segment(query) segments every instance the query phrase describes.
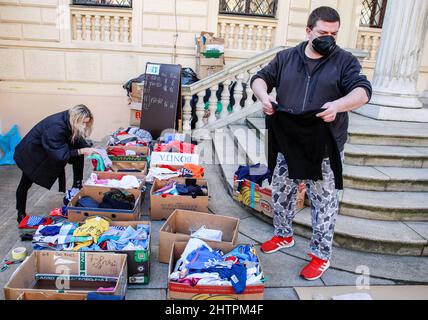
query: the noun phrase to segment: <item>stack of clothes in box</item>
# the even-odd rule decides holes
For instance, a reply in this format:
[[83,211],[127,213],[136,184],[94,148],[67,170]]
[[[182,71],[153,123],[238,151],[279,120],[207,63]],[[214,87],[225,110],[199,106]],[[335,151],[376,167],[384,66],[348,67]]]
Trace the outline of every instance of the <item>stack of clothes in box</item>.
[[133,210],[136,201],[135,196],[131,193],[125,190],[117,189],[112,189],[104,193],[103,198],[101,203],[89,196],[84,196],[79,199],[76,204],[76,207],[93,208],[103,208],[114,209],[129,210]]
[[167,165],[161,165],[158,167],[151,167],[147,176],[146,179],[147,182],[152,182],[156,179],[161,180],[169,180],[167,179],[182,177],[187,178],[202,179],[204,176],[204,168],[201,166],[193,164],[185,164],[180,168],[175,168],[171,166]]
[[243,293],[247,285],[261,284],[264,280],[258,257],[257,257],[254,245],[240,245],[228,253],[225,254],[219,250],[214,250],[205,242],[199,239],[191,238],[187,244],[185,249],[176,264],[173,272],[169,275],[169,279],[176,282],[189,284],[189,286],[206,285],[233,286],[236,293]]
[[108,140],[108,145],[111,146],[148,146],[152,140],[151,134],[147,131],[143,129],[136,127],[130,127],[118,130],[111,135]]
[[201,186],[196,183],[196,180],[190,179],[184,184],[178,183],[177,181],[171,180],[163,187],[153,192],[153,195],[158,196],[166,197],[167,196],[178,196],[176,195],[185,196],[192,196],[194,199],[198,196],[208,196],[208,190],[207,186],[203,185]]
[[110,226],[110,222],[100,217],[88,218],[80,227],[77,223],[63,222],[46,226],[40,225],[33,238],[33,248],[36,250],[55,250],[59,251],[63,250],[74,251],[98,251],[107,250],[111,251],[142,250],[147,250],[149,246],[150,227],[146,224],[141,224],[137,225],[135,230],[132,226]]
[[116,179],[99,179],[98,175],[95,173],[91,173],[90,178],[86,181],[85,185],[96,186],[110,187],[113,188],[132,189],[139,188],[142,183],[142,180],[134,176],[124,174],[119,177]]

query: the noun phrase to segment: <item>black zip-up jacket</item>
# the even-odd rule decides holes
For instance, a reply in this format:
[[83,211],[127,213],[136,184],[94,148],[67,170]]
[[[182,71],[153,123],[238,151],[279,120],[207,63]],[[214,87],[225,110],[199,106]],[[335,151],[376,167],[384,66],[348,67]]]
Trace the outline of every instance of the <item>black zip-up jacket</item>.
[[[251,84],[255,79],[260,78],[266,82],[270,93],[275,86],[277,94],[278,110],[293,114],[302,114],[310,111],[319,110],[326,103],[342,98],[359,86],[365,89],[370,100],[372,92],[372,88],[370,83],[362,72],[361,66],[356,57],[338,46],[328,57],[322,59],[310,75],[304,58],[307,41],[292,48],[286,49],[278,53],[274,59],[265,67],[252,77]],[[349,119],[347,112],[337,114],[335,121],[331,123],[331,128],[339,149],[342,152],[346,142]]]

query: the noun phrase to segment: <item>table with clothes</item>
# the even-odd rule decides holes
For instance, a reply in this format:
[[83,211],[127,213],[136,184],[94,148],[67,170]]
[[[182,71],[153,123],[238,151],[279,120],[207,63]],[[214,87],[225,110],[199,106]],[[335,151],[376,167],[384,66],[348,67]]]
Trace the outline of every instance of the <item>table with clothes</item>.
[[199,196],[208,196],[208,187],[205,185],[198,185],[196,180],[192,179],[188,179],[185,184],[177,182],[178,181],[172,180],[168,181],[166,185],[154,191],[152,195],[165,197],[168,196],[178,196],[176,195],[185,196],[191,196],[195,198]]
[[204,168],[201,166],[193,164],[184,164],[181,168],[176,168],[172,166],[166,165],[161,165],[157,167],[151,167],[147,176],[146,179],[147,182],[152,182],[156,179],[161,180],[168,180],[172,178],[176,178],[181,177],[187,178],[202,179],[204,176]]
[[133,194],[124,190],[114,188],[109,191],[105,192],[102,199],[102,202],[99,202],[89,196],[84,196],[78,199],[76,203],[76,207],[91,208],[106,208],[111,209],[132,210],[134,209],[136,200]]
[[139,224],[135,227],[129,226],[110,225],[109,221],[100,217],[93,217],[88,219],[81,225],[67,221],[46,226],[39,226],[33,238],[32,242],[34,250],[54,250],[59,251],[63,250],[72,251],[100,251],[104,250],[115,251],[140,250],[148,250],[150,234],[151,230],[149,224]]
[[96,173],[92,173],[88,179],[85,183],[85,185],[94,186],[99,186],[115,188],[130,189],[135,189],[140,187],[143,182],[144,181],[134,176],[124,174],[116,179],[100,179]]
[[180,283],[185,283],[190,286],[205,285],[232,286],[235,292],[239,294],[244,292],[247,285],[261,284],[265,281],[258,257],[256,253],[254,245],[239,245],[228,253],[224,253],[220,250],[214,250],[205,241],[195,238],[191,238],[188,242],[179,260],[177,261],[172,273],[169,276],[169,280]]

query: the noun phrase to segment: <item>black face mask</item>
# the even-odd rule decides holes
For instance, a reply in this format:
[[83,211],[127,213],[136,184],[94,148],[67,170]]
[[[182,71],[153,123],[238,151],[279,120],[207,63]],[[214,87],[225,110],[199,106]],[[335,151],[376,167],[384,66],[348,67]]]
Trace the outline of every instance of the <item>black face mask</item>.
[[322,36],[315,38],[312,42],[312,46],[315,51],[320,54],[324,56],[327,56],[331,54],[335,49],[337,47],[336,42],[333,36],[328,35],[326,36]]

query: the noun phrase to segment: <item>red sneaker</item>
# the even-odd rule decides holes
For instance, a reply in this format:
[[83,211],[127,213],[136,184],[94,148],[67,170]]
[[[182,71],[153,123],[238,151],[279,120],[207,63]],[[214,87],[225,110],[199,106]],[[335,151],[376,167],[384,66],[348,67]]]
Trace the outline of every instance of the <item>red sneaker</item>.
[[284,248],[289,248],[293,246],[294,245],[294,241],[293,237],[282,237],[274,236],[272,239],[262,244],[261,249],[264,253],[272,253]]
[[311,254],[308,254],[312,259],[310,263],[305,267],[301,270],[300,276],[309,281],[315,280],[321,277],[325,271],[329,268],[331,262],[327,260],[323,260]]

